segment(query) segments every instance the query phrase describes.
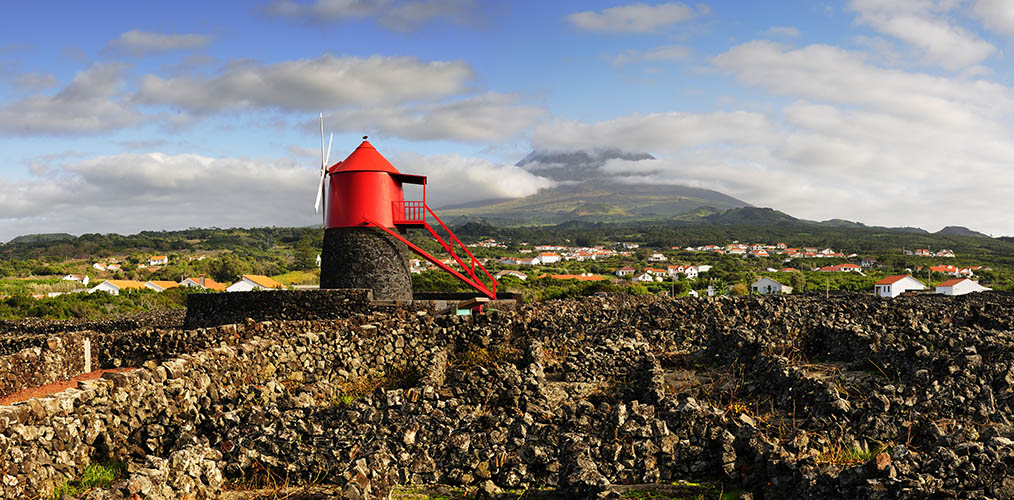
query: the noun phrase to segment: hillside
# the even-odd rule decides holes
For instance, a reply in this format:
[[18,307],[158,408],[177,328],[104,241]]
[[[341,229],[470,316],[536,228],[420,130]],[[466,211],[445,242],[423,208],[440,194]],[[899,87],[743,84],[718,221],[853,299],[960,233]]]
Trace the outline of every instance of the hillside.
[[609,222],[663,221],[704,208],[710,214],[733,208],[750,206],[745,202],[716,191],[673,184],[645,184],[609,166],[609,162],[617,160],[631,162],[656,159],[651,154],[627,152],[616,149],[562,152],[550,151],[533,151],[516,164],[532,173],[559,182],[556,186],[524,198],[491,200],[440,208],[440,215],[457,223],[479,219],[506,226],[558,224],[570,220]]

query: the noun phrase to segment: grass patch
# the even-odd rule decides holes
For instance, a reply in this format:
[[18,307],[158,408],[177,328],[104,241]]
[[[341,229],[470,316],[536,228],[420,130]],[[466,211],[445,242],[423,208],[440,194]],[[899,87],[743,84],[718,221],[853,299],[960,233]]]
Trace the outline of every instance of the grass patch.
[[49,498],[53,500],[59,500],[65,495],[73,497],[78,497],[90,490],[97,488],[107,488],[111,486],[118,480],[123,478],[126,473],[126,465],[118,461],[112,460],[88,465],[82,473],[79,479],[61,482],[54,490],[53,494]]
[[828,464],[842,467],[866,463],[890,447],[888,442],[875,447],[861,446],[857,445],[845,446],[840,441],[833,444],[830,448],[819,454],[816,458],[817,463]]
[[461,371],[469,371],[480,366],[489,368],[503,362],[515,363],[520,361],[523,353],[521,349],[508,343],[501,343],[489,348],[474,346],[464,352],[455,354],[450,363],[453,367]]
[[271,276],[271,278],[287,286],[296,285],[312,285],[319,284],[320,280],[320,271],[318,270],[307,271],[303,270],[299,270],[295,271],[292,271],[282,274]]
[[417,385],[421,377],[418,371],[405,365],[401,365],[386,372],[375,373],[350,379],[340,385],[337,391],[328,398],[332,406],[345,407],[379,389],[400,389],[409,388]]

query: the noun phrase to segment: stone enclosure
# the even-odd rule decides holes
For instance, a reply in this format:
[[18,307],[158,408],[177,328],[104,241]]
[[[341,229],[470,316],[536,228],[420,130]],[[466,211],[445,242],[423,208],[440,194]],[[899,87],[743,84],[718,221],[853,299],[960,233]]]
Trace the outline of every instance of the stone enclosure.
[[[126,477],[110,489],[91,491],[87,498],[216,498],[226,491],[278,483],[329,485],[337,498],[387,498],[396,486],[446,484],[485,497],[503,489],[577,498],[618,496],[614,486],[706,481],[757,498],[1014,498],[1014,412],[1014,298],[999,294],[883,300],[867,296],[692,299],[616,296],[503,307],[475,317],[438,316],[420,305],[373,307],[336,290],[327,313],[293,316],[300,306],[277,307],[277,317],[238,320],[224,310],[217,326],[212,313],[185,329],[180,317],[153,327],[127,325],[123,330],[13,331],[0,338],[0,363],[33,354],[52,365],[85,335],[92,339],[99,367],[134,366],[136,370],[111,374],[50,397],[0,408],[0,498],[45,497],[64,480],[78,476],[89,462],[116,459],[128,465]],[[265,304],[272,296],[252,291],[249,299]],[[67,374],[36,375],[35,381]]]

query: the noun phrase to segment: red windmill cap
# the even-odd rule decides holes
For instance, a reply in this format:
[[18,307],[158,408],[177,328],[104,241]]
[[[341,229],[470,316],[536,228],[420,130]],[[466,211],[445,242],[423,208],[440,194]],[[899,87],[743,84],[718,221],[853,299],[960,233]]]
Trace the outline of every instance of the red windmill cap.
[[392,174],[399,174],[400,172],[385,158],[380,154],[372,144],[364,140],[346,159],[330,171],[332,173],[358,171],[375,171],[386,172]]

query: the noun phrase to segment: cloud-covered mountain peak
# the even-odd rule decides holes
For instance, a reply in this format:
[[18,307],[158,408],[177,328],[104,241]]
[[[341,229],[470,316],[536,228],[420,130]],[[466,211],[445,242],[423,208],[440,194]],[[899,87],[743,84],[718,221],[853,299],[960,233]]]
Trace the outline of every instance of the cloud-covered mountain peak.
[[622,160],[629,161],[654,160],[655,157],[647,153],[636,153],[624,151],[617,148],[600,148],[588,150],[558,151],[546,150],[534,150],[516,164],[534,174],[552,179],[556,181],[584,181],[604,176],[603,168],[609,160]]

